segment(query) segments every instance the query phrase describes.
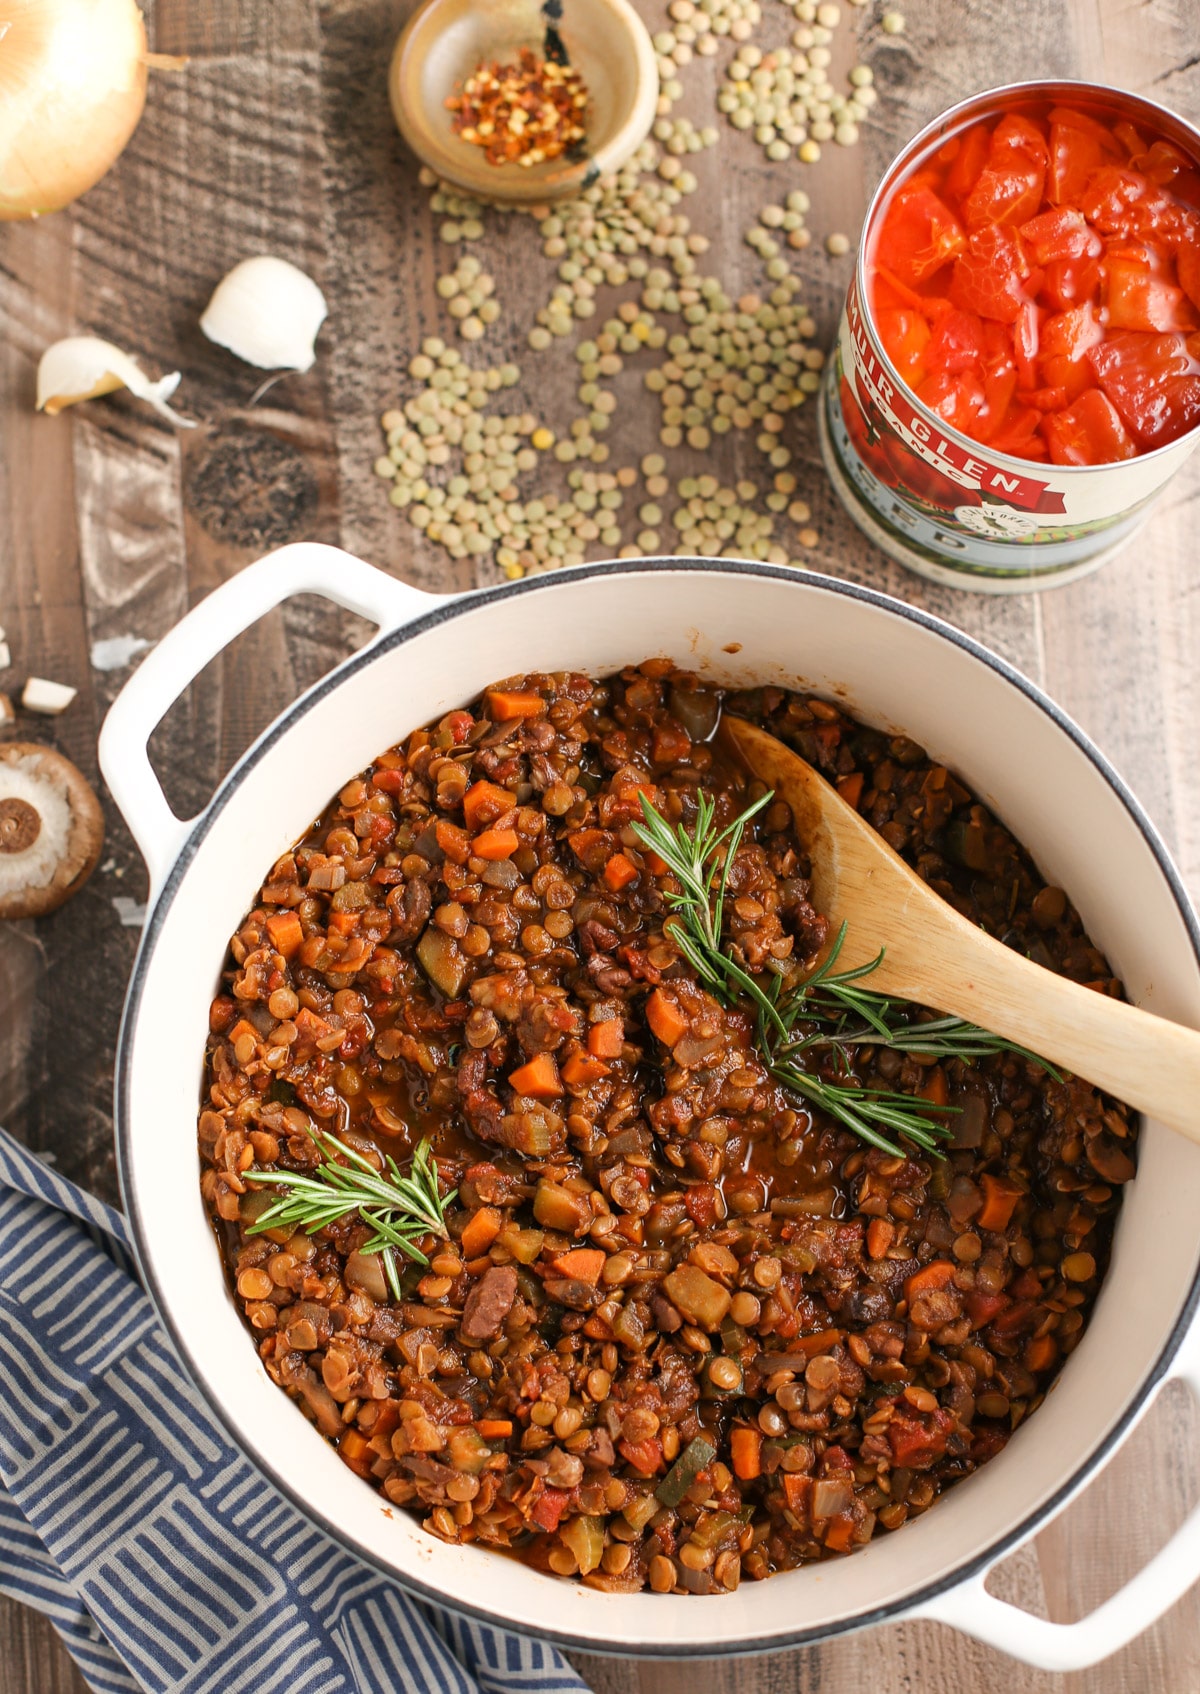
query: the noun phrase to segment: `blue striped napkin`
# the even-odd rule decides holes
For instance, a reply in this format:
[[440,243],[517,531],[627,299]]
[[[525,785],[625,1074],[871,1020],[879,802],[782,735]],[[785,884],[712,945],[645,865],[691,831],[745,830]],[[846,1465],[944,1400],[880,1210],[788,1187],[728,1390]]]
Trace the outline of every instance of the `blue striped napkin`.
[[92,1689],[108,1694],[436,1694],[586,1694],[586,1686],[553,1648],[439,1612],[413,1599],[330,1541],[296,1512],[228,1442],[183,1372],[136,1276],[122,1216],[63,1179],[0,1131],[0,1591],[50,1617]]

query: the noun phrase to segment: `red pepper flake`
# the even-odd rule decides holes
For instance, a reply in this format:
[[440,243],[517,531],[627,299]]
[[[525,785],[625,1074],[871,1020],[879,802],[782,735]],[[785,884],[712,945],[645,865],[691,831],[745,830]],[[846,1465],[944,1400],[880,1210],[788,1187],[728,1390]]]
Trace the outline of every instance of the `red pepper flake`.
[[444,104],[454,114],[453,129],[464,141],[483,148],[488,163],[499,165],[514,163],[527,167],[558,157],[585,137],[584,115],[588,104],[588,93],[579,73],[572,66],[544,58],[522,47],[517,64],[483,63]]

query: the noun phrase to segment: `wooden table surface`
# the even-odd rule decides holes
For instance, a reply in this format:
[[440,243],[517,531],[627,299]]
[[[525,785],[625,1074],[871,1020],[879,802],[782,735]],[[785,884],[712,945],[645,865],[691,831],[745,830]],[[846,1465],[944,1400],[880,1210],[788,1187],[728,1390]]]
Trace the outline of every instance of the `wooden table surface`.
[[[433,591],[497,579],[492,561],[456,565],[390,507],[374,471],[380,413],[406,395],[405,367],[421,336],[447,327],[432,282],[442,264],[427,196],[390,123],[383,72],[406,0],[156,0],[146,8],[152,47],[191,56],[185,70],[154,76],[146,115],[118,167],[70,212],[0,232],[0,615],[14,658],[0,690],[36,674],[75,684],[80,695],[61,719],[23,719],[21,734],[55,743],[95,780],[97,728],[128,670],[96,668],[93,645],[113,637],[159,638],[187,608],[267,547],[295,537],[329,540]],[[848,13],[834,69],[847,63],[854,28],[881,95],[857,149],[831,149],[816,170],[775,164],[715,116],[712,98],[728,52],[686,67],[684,114],[722,126],[718,148],[699,156],[695,224],[714,239],[707,263],[736,292],[758,283],[757,261],[740,239],[762,205],[800,184],[812,195],[813,246],[796,258],[824,346],[831,340],[850,261],[828,258],[822,238],[835,229],[855,234],[869,188],[898,147],[930,116],[974,89],[1034,76],[1091,77],[1143,90],[1200,121],[1196,0],[908,0],[905,34],[883,34],[877,5]],[[788,423],[801,488],[821,537],[808,563],[932,609],[994,647],[1051,692],[1121,769],[1167,839],[1195,896],[1200,890],[1200,795],[1193,752],[1200,725],[1200,578],[1194,545],[1200,460],[1172,486],[1135,544],[1098,575],[1040,596],[987,597],[932,588],[875,553],[837,508],[820,470],[811,406]],[[116,1197],[111,1110],[113,1051],[146,876],[112,804],[103,867],[75,902],[42,923],[0,925],[0,1123],[107,1199]],[[704,1689],[755,1694],[905,1689],[915,1694],[1053,1694],[1200,1690],[1200,1588],[1140,1640],[1095,1670],[1069,1677],[1036,1673],[933,1624],[901,1624],[798,1653],[708,1668]],[[1143,1565],[1200,1489],[1196,1412],[1181,1394],[1161,1402],[1099,1482],[996,1577],[997,1590],[1052,1619],[1081,1617]],[[155,736],[155,760],[180,815],[197,810],[250,738],[296,694],[362,639],[365,627],[323,603],[301,601],[267,619],[207,671]],[[286,255],[318,277],[332,305],[317,367],[251,404],[256,374],[203,340],[196,323],[216,279],[236,260],[259,251]],[[142,357],[151,371],[183,370],[179,404],[202,425],[179,434],[126,396],[92,403],[56,419],[33,416],[35,363],[48,342],[79,330],[107,336]],[[498,220],[479,245],[506,309],[485,347],[524,366],[523,392],[549,422],[573,414],[574,363],[566,346],[534,358],[524,338],[554,278],[523,219]],[[47,1624],[7,1602],[0,1609],[0,1694],[52,1694],[83,1686]],[[698,1667],[580,1658],[582,1674],[603,1694],[673,1694],[696,1688]],[[637,371],[622,377],[621,447],[628,463],[656,443]],[[756,469],[753,440],[725,436],[709,456],[726,482]],[[777,0],[765,0],[760,42],[781,43],[793,21]],[[662,0],[639,0],[651,28],[664,27]],[[707,469],[686,453],[670,455],[675,475]]]

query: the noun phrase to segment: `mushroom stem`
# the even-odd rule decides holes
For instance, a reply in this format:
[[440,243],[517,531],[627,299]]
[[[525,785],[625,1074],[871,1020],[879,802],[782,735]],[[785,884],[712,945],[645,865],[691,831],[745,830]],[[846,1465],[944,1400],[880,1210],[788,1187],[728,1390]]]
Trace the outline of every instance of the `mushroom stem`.
[[40,813],[30,804],[21,798],[9,797],[0,800],[0,853],[10,854],[25,851],[35,843],[41,831],[42,823]]

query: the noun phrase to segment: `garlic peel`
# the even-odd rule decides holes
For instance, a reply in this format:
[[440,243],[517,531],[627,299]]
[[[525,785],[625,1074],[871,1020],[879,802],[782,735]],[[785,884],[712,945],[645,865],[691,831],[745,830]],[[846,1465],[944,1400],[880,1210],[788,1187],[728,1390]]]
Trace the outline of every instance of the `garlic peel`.
[[177,413],[165,403],[175,392],[181,379],[179,371],[152,382],[132,357],[116,346],[96,336],[66,337],[47,348],[38,366],[37,408],[53,416],[66,407],[124,387],[179,427],[195,427],[194,423]]
[[241,261],[218,284],[199,324],[206,337],[262,369],[308,371],[315,360],[315,338],[327,314],[326,300],[316,283],[297,267],[284,259],[263,255]]

